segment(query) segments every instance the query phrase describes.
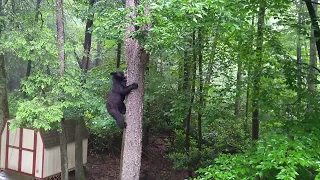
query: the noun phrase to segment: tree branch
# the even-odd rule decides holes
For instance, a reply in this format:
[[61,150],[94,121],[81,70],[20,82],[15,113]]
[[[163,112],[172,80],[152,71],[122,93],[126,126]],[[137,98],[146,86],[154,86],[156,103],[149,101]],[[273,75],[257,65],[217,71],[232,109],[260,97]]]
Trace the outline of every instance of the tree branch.
[[[320,3],[319,2],[309,1],[314,4],[320,5]],[[305,2],[307,1],[305,0],[301,0]]]
[[320,73],[320,69],[314,66],[307,63],[296,63],[299,64],[309,66],[309,68],[312,68],[316,70]]

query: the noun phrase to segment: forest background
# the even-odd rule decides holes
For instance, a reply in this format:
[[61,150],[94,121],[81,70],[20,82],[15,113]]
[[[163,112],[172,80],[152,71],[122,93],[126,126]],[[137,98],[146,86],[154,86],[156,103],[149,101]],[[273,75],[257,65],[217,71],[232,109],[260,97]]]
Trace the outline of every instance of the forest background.
[[[59,128],[61,120],[84,120],[90,132],[90,153],[97,154],[111,150],[121,145],[121,130],[115,126],[115,122],[106,112],[104,94],[111,88],[110,72],[121,69],[126,69],[125,58],[125,38],[134,37],[148,54],[148,62],[145,68],[145,83],[143,105],[143,147],[147,147],[150,137],[157,133],[168,136],[166,158],[172,161],[176,170],[183,170],[199,179],[320,179],[320,132],[318,75],[320,71],[317,67],[320,47],[320,33],[317,15],[318,1],[302,0],[236,0],[232,1],[220,0],[168,0],[142,1],[135,6],[136,18],[124,18],[133,9],[125,8],[125,1],[117,0],[64,0],[64,36],[65,70],[63,76],[59,76],[59,68],[55,2],[38,0],[0,0],[0,128],[7,117],[16,117],[16,121],[12,124],[11,128],[26,126],[37,129],[42,128],[47,130]],[[132,24],[137,27],[133,33],[125,35],[127,24]]]

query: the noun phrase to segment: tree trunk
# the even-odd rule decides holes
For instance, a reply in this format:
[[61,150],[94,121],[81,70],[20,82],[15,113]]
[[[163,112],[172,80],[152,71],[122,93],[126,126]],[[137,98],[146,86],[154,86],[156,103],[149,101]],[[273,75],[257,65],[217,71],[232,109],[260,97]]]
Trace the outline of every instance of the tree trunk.
[[[301,39],[301,35],[300,37],[301,31],[302,20],[301,13],[300,13],[302,6],[301,8],[301,3],[302,2],[298,1],[298,7],[297,7],[299,12],[298,15],[298,23],[297,38],[296,53],[297,57],[296,61],[297,69],[298,78],[297,76],[297,85],[298,89],[297,90],[298,101],[299,103],[301,99],[302,87],[302,56]],[[310,48],[310,53],[311,53],[312,45]],[[311,45],[312,38],[311,37],[310,44]],[[311,54],[309,55],[311,56]]]
[[258,31],[257,41],[257,46],[256,50],[257,58],[257,64],[254,71],[253,90],[252,94],[253,96],[252,109],[253,107],[252,118],[252,140],[258,140],[259,138],[259,105],[260,85],[260,79],[262,66],[263,52],[263,30],[265,14],[265,6],[262,1],[259,8],[258,19],[257,26],[258,24],[257,33]]
[[28,60],[26,74],[26,78],[28,78],[31,74],[31,69],[32,61],[30,60]]
[[[123,147],[120,176],[120,180],[138,180],[140,176],[141,159],[142,145],[142,129],[143,107],[144,85],[144,78],[148,55],[146,51],[142,48],[137,39],[133,37],[128,37],[128,35],[135,31],[134,25],[128,23],[126,30],[127,37],[125,42],[126,46],[126,54],[127,76],[127,83],[130,84],[134,83],[138,83],[139,87],[127,96],[127,101],[126,105],[127,109],[126,117],[127,127],[124,132]],[[129,9],[133,8],[135,10],[139,2],[135,0],[126,0],[126,8]],[[128,18],[136,19],[137,12],[133,12],[135,13],[128,14]]]
[[[240,53],[238,54],[237,71],[236,87],[236,91],[235,108],[235,113],[234,113],[237,118],[240,118],[240,114],[241,100],[241,88],[242,72],[242,63]],[[241,46],[241,43],[239,43],[239,46]]]
[[60,143],[61,167],[61,179],[64,180],[68,180],[68,162],[67,145],[67,133],[65,120],[66,119],[62,118],[60,123],[61,127],[60,138]]
[[[250,114],[249,111],[250,91],[250,82],[248,81],[246,89],[246,96],[245,115],[244,129],[247,134],[245,134],[249,136],[248,137],[250,136],[250,132],[248,123],[250,119],[249,114]],[[249,65],[247,72],[247,76],[250,77],[251,75],[251,69]]]
[[[84,72],[85,73],[88,71],[89,67],[89,58],[91,47],[92,35],[90,31],[88,30],[92,27],[93,23],[92,17],[91,19],[87,19],[85,31],[85,40],[83,45],[84,51],[84,55],[82,61],[82,69]],[[94,0],[89,0],[89,8],[90,10],[94,3]]]
[[[195,34],[195,30],[192,35],[192,45],[193,53],[192,72],[192,78],[191,91],[190,104],[187,112],[186,119],[186,153],[188,157],[190,154],[190,144],[191,146],[190,137],[190,132],[191,118],[192,108],[194,100],[195,87],[196,75],[196,65],[197,61],[196,56],[197,56],[196,51],[196,45],[195,43],[196,39]],[[188,162],[187,168],[188,176],[191,177],[192,177],[192,170],[190,169],[190,165]]]
[[189,57],[188,52],[186,49],[184,52],[184,62],[183,67],[184,65],[183,72],[184,72],[183,79],[183,87],[182,87],[184,91],[188,91],[189,89],[189,81],[190,77],[189,79],[190,74],[189,76],[190,72],[190,61]]
[[204,105],[203,90],[203,81],[204,83],[203,74],[203,63],[202,46],[202,33],[200,28],[199,31],[198,35],[199,45],[199,56],[198,54],[199,62],[199,101],[200,107],[198,111],[198,148],[200,152],[202,149],[202,110]]
[[[309,66],[308,81],[308,90],[310,94],[310,95],[308,98],[307,110],[310,112],[312,109],[311,105],[310,104],[311,99],[313,96],[316,86],[316,78],[317,80],[315,69],[313,69],[317,67],[317,52],[316,41],[314,33],[314,29],[311,25],[311,31],[310,36],[311,34],[310,41],[310,58],[309,62],[310,68]],[[298,25],[300,26],[302,23],[302,4],[299,0],[298,5]],[[317,5],[316,4],[313,5],[316,14],[317,16]],[[301,29],[299,26],[298,33],[298,38],[299,36],[300,37],[301,31]],[[315,3],[317,3],[318,3],[318,0],[314,0]],[[297,43],[301,44],[301,43],[299,38],[299,42]],[[300,44],[300,48],[301,48],[301,46]]]
[[[63,12],[63,0],[56,0],[57,12],[56,11],[57,17],[57,24],[58,44],[58,52],[60,63],[60,67],[59,76],[61,79],[63,75],[65,70],[65,66],[64,45],[64,24],[63,19],[64,21]],[[61,120],[60,145],[61,165],[61,179],[64,180],[68,180],[68,165],[67,146],[67,141],[66,136],[67,134],[65,124],[65,120],[63,117]]]
[[213,73],[213,66],[216,54],[216,49],[218,38],[219,33],[217,29],[215,31],[215,35],[212,46],[212,50],[211,57],[208,64],[208,69],[207,73],[208,72],[206,77],[205,80],[205,84],[209,84],[211,80],[211,77]]
[[[75,179],[77,180],[81,180],[85,179],[84,171],[83,166],[83,152],[81,128],[81,124],[85,124],[84,119],[82,116],[76,123],[75,132],[75,137],[77,137],[75,140]],[[84,55],[82,60],[81,67],[85,75],[89,68],[90,56],[90,52],[91,48],[92,36],[91,32],[88,30],[92,27],[93,23],[92,17],[91,19],[87,19],[85,33],[85,40],[83,45],[84,51]],[[94,3],[94,0],[89,0],[89,9],[91,9]],[[82,84],[86,83],[86,81],[84,77],[83,80]]]
[[[251,83],[250,79],[251,75],[251,67],[249,62],[247,65],[247,78],[248,76],[246,91],[246,99],[245,116],[244,129],[246,133],[246,134],[249,137],[250,132],[248,123],[250,118],[249,115],[249,111],[250,95],[250,91]],[[254,31],[252,31],[251,36],[251,48],[250,48],[253,52],[253,45],[254,35]],[[251,21],[251,25],[254,26],[255,22],[255,17],[253,14]]]
[[83,132],[82,133],[82,128],[83,124],[85,126],[83,117],[82,117],[76,122],[75,133],[75,154],[75,179],[78,180],[84,180],[86,179],[84,174],[83,167],[83,140],[82,136]]

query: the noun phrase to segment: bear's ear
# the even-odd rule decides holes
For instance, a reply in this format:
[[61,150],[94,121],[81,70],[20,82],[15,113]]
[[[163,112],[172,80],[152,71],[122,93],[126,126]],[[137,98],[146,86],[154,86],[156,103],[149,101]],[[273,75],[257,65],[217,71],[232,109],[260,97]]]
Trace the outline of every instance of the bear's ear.
[[111,72],[110,75],[116,75],[118,73],[115,72]]

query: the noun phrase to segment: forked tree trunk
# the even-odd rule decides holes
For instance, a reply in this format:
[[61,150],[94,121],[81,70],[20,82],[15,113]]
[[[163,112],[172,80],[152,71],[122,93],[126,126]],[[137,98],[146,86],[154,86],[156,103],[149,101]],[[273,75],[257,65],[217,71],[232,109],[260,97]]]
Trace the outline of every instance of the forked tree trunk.
[[[60,63],[59,79],[60,78],[62,78],[65,71],[65,66],[64,45],[64,32],[63,11],[63,0],[56,0],[56,4],[57,8],[56,12],[57,20],[57,24],[58,44],[58,52]],[[61,126],[60,139],[60,145],[61,165],[61,179],[64,180],[68,180],[68,166],[67,145],[67,140],[66,136],[67,134],[66,129],[65,120],[63,117],[60,122]]]
[[[133,90],[128,96],[126,105],[127,109],[126,116],[126,120],[127,126],[124,132],[123,139],[122,158],[121,162],[120,179],[123,180],[138,180],[140,176],[141,159],[142,147],[142,129],[143,107],[144,85],[144,78],[147,61],[148,56],[146,51],[142,48],[137,39],[133,37],[128,37],[128,34],[135,31],[133,24],[128,24],[126,30],[127,35],[125,43],[126,47],[127,84],[138,83],[139,86],[137,90]],[[136,9],[139,2],[135,0],[126,0],[126,8],[129,9],[131,8]],[[132,19],[136,18],[136,12],[127,15]]]
[[252,94],[253,98],[252,107],[253,110],[252,115],[252,140],[258,140],[259,138],[259,107],[260,84],[260,80],[262,64],[263,56],[263,30],[265,14],[265,5],[266,4],[260,3],[257,26],[258,24],[257,33],[258,31],[257,41],[257,46],[256,50],[257,58],[257,64],[254,70],[253,90]]

